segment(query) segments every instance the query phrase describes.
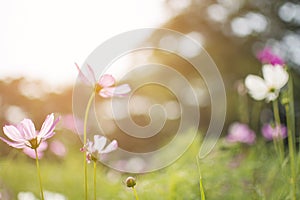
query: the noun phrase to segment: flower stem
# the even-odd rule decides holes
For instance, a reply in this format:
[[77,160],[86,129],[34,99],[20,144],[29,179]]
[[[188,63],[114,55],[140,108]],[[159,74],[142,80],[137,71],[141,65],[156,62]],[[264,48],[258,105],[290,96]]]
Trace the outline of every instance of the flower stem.
[[[93,100],[95,96],[95,92],[93,92],[90,97],[87,104],[85,112],[84,123],[84,127],[83,140],[83,144],[84,146],[87,142],[87,122],[90,108]],[[87,156],[85,151],[84,153],[84,185],[84,190],[85,200],[89,199],[88,198],[88,194],[87,179]]]
[[134,188],[136,187],[132,187],[134,195],[136,200],[139,200],[136,189]]
[[199,158],[200,157],[196,156],[197,165],[199,174],[199,187],[201,196],[201,200],[205,200],[205,194],[202,180],[202,176],[200,167]]
[[96,183],[97,177],[97,167],[96,169],[97,165],[97,163],[98,162],[94,161],[94,200],[96,200],[97,192],[96,194],[97,188],[97,181]]
[[44,200],[44,196],[41,177],[39,163],[38,159],[39,161],[38,156],[37,149],[34,149],[36,158],[36,164],[37,170],[39,181],[40,191],[41,199]]
[[284,106],[285,106],[286,116],[288,135],[288,140],[289,156],[290,160],[291,180],[290,178],[291,188],[292,198],[290,199],[296,200],[297,187],[296,185],[297,173],[296,168],[297,164],[297,160],[295,160],[296,143],[295,132],[295,111],[294,102],[293,87],[293,83],[292,74],[289,70],[289,77],[287,91],[287,95],[283,102]]
[[281,130],[281,123],[279,111],[279,106],[278,101],[277,99],[273,101],[273,109],[275,121],[275,126],[277,130],[278,127],[279,134],[277,138],[273,138],[274,142],[274,144],[277,143],[279,152],[280,160],[281,164],[283,164],[284,158],[284,147],[282,135]]

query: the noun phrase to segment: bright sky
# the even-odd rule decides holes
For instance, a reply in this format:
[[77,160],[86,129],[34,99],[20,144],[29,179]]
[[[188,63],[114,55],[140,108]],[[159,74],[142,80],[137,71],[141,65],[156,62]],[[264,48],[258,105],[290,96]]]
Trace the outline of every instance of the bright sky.
[[164,6],[164,0],[102,0],[53,0],[49,1],[33,0],[0,0],[0,53],[1,57],[0,62],[0,79],[7,77],[16,77],[25,76],[34,79],[42,79],[52,84],[72,84],[77,76],[77,72],[74,66],[74,62],[82,64],[89,54],[99,45],[105,40],[123,32],[138,28],[158,27],[171,16]]

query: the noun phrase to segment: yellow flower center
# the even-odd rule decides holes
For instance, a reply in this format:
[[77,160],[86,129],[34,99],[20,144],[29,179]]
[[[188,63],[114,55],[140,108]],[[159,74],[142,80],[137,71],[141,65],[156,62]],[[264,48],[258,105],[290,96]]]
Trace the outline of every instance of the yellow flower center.
[[97,83],[96,82],[94,89],[95,93],[99,93],[103,88],[102,86]]
[[39,146],[41,142],[41,139],[39,142],[37,136],[36,138],[29,140],[30,146],[29,147],[33,149],[37,149]]

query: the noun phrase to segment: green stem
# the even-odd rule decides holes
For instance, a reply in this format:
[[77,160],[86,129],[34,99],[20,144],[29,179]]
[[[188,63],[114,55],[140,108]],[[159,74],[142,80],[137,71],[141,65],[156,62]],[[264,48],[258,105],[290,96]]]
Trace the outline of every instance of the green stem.
[[290,159],[291,175],[291,184],[292,200],[296,200],[296,195],[297,189],[296,191],[297,186],[296,185],[297,173],[296,168],[297,164],[295,158],[296,145],[295,128],[295,114],[293,85],[293,81],[292,74],[290,70],[288,70],[289,74],[288,86],[287,91],[287,100],[285,103],[286,117],[287,121],[288,137],[289,155]]
[[98,162],[94,161],[94,200],[98,199],[96,198],[97,194],[97,181],[96,183],[97,177],[97,163]]
[[292,115],[291,117],[289,104],[285,104],[287,123],[288,134],[288,138],[289,154],[290,158],[291,176],[291,183],[292,189],[291,187],[292,193],[292,199],[295,200],[296,200],[296,177],[295,160],[295,156],[294,151],[295,153],[294,146],[294,142],[293,127],[292,129],[293,123],[292,124],[293,118],[292,120],[293,116]]
[[[95,96],[95,92],[93,92],[90,97],[87,104],[85,112],[84,122],[84,126],[83,141],[83,145],[86,145],[87,141],[87,123],[89,111],[93,100]],[[85,200],[89,199],[88,198],[88,194],[87,179],[87,163],[86,158],[87,160],[86,152],[84,152],[84,161],[83,159],[84,165],[84,190]]]
[[275,121],[275,128],[278,128],[279,134],[278,138],[273,138],[274,144],[277,143],[278,143],[278,147],[280,159],[281,164],[283,164],[284,158],[284,145],[281,130],[281,123],[279,111],[279,106],[278,101],[277,99],[273,101],[273,109]]
[[200,157],[196,156],[197,165],[199,174],[199,187],[201,196],[201,200],[205,200],[205,194],[202,180],[202,176],[200,167],[199,158]]
[[43,190],[41,177],[39,164],[38,157],[37,149],[34,149],[36,158],[36,164],[38,176],[39,181],[40,191],[41,199],[44,200],[44,195]]
[[136,187],[132,187],[134,194],[136,200],[139,200],[136,189],[134,188]]

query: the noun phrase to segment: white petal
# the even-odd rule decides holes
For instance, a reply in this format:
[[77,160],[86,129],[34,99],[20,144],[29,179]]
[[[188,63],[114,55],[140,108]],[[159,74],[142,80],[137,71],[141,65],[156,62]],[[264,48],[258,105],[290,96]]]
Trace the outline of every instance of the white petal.
[[94,147],[95,151],[97,150],[100,154],[100,150],[101,152],[106,144],[107,140],[105,137],[99,135],[95,135],[94,138]]
[[262,71],[263,71],[263,75],[267,85],[271,88],[278,89],[280,89],[287,83],[289,76],[286,70],[280,65],[274,65],[276,66],[270,65],[264,65]]
[[118,144],[116,140],[113,140],[104,150],[99,153],[103,154],[108,153],[113,151],[117,149],[118,148]]
[[265,82],[261,77],[253,75],[248,75],[245,80],[245,85],[249,91],[249,93],[253,98],[257,100],[261,100],[265,98],[266,98],[268,92],[268,88]]

